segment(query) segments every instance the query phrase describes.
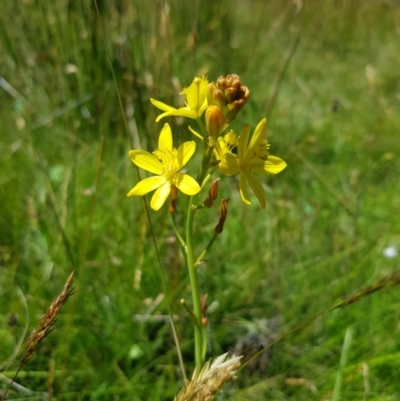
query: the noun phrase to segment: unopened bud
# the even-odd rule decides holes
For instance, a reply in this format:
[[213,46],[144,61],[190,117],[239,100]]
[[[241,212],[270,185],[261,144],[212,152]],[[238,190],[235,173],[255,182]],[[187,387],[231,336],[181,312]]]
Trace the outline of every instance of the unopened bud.
[[232,87],[225,90],[225,96],[227,100],[228,103],[235,101],[235,97],[237,92],[237,88]]
[[225,118],[225,124],[229,124],[236,116],[238,112],[242,109],[249,99],[250,95],[249,89],[245,86],[241,85],[240,77],[235,74],[230,74],[225,77],[221,76],[215,83],[211,83],[208,85],[207,94],[208,105],[215,105],[220,108]]
[[170,203],[169,212],[172,216],[173,215],[176,213],[176,207],[177,195],[178,191],[176,186],[174,185],[171,186],[170,201],[171,201]]
[[207,94],[207,99],[208,105],[215,105],[221,108],[223,108],[227,103],[226,99],[225,99],[223,91],[218,88],[216,84],[213,82],[209,84],[208,83]]
[[243,108],[246,103],[243,99],[240,99],[228,104],[225,110],[225,117],[227,122],[231,122],[232,120],[236,118],[236,116],[241,109]]
[[222,76],[218,78],[217,83],[217,87],[225,91],[227,89],[232,87],[238,90],[241,86],[240,77],[236,74],[230,74],[226,76],[227,77]]
[[228,206],[229,198],[227,199],[223,199],[221,205],[220,212],[220,216],[219,221],[215,228],[215,232],[219,234],[222,233],[227,215],[228,210]]
[[209,190],[208,197],[204,202],[204,207],[205,205],[208,209],[209,208],[213,205],[214,201],[218,198],[218,187],[219,181],[220,179],[218,178],[212,182]]
[[227,80],[224,76],[222,76],[218,78],[216,83],[218,88],[222,88],[220,89],[224,90],[229,86]]
[[208,132],[210,136],[214,136],[215,137],[219,135],[223,130],[225,126],[225,118],[221,110],[218,106],[212,105],[208,106],[205,115],[205,119]]

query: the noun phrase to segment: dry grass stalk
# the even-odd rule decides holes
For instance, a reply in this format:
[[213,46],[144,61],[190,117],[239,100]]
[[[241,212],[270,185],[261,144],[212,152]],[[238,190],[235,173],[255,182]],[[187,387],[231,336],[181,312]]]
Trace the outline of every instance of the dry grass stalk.
[[358,301],[362,298],[371,294],[384,288],[396,286],[400,285],[400,275],[390,275],[392,276],[387,276],[377,281],[370,286],[366,287],[359,291],[354,293],[350,297],[340,301],[327,311],[329,311],[347,306],[352,304]]
[[52,327],[56,321],[56,319],[62,307],[73,293],[72,286],[74,279],[74,272],[72,272],[68,278],[64,287],[62,291],[58,296],[51,304],[49,308],[45,314],[39,322],[38,326],[31,332],[29,337],[27,341],[25,352],[21,360],[20,364],[20,368],[28,362],[33,356],[42,340],[52,331]]
[[232,379],[235,373],[241,364],[240,360],[242,357],[227,353],[217,357],[211,364],[211,361],[206,362],[199,374],[195,369],[191,380],[186,384],[175,398],[175,401],[209,401],[213,399],[215,394],[222,388],[225,383]]

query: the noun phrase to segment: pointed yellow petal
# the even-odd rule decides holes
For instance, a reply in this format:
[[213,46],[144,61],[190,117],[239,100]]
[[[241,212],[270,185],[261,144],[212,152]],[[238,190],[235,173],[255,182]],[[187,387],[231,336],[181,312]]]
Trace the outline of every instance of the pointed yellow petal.
[[246,183],[245,175],[241,171],[239,178],[239,190],[242,201],[247,205],[250,205],[251,203],[249,197],[247,186],[247,181]]
[[233,153],[225,153],[223,158],[219,164],[219,168],[223,175],[232,176],[238,174],[240,170],[239,161],[239,160],[237,156],[232,154]]
[[173,143],[172,132],[170,127],[168,123],[166,123],[162,129],[160,133],[158,145],[159,149],[167,151],[172,151],[173,147]]
[[196,119],[197,117],[196,113],[188,108],[189,107],[183,107],[185,108],[175,109],[168,111],[160,115],[156,118],[156,122],[158,122],[163,118],[167,116],[180,116],[189,118]]
[[200,186],[195,179],[190,176],[186,174],[179,173],[174,176],[173,183],[177,188],[185,194],[191,196],[195,195],[196,194],[201,190]]
[[[208,105],[207,97],[206,96],[202,106],[201,107],[198,114],[198,117],[201,117],[205,111],[207,109]],[[228,125],[226,125],[224,129],[221,130],[222,133]]]
[[244,160],[246,156],[246,151],[248,143],[250,132],[250,127],[249,125],[245,125],[242,130],[239,140],[238,147],[238,154],[240,161],[244,161]]
[[135,196],[142,196],[150,192],[164,184],[166,182],[166,178],[162,176],[153,176],[155,177],[151,177],[144,179],[137,184],[136,185],[127,195],[128,197]]
[[164,113],[163,113],[157,116],[156,120],[154,121],[158,122],[163,118],[167,116],[168,116],[172,115],[173,111],[169,111]]
[[195,151],[196,147],[196,143],[193,141],[187,141],[180,145],[177,152],[177,159],[179,167],[176,169],[179,170],[185,166],[190,159],[193,155]]
[[260,203],[262,208],[265,209],[266,205],[266,200],[264,190],[261,184],[257,179],[256,177],[251,174],[247,173],[243,173],[245,176],[246,180],[249,184]]
[[153,155],[146,151],[142,150],[129,150],[129,156],[134,164],[143,169],[152,173],[159,175],[163,174],[163,167],[159,160]]
[[256,173],[257,174],[278,174],[287,167],[287,163],[278,157],[270,155],[269,157],[268,155],[268,160],[266,161],[259,160],[259,162],[252,165],[252,172]]
[[196,113],[188,107],[185,107],[177,109],[166,104],[155,99],[150,99],[151,103],[158,108],[166,112],[161,114],[156,118],[156,122],[158,122],[163,118],[167,116],[179,116],[191,118],[196,119],[197,117]]
[[223,138],[221,137],[220,136],[216,142],[213,152],[213,153],[216,158],[216,159],[221,161],[223,158],[225,153],[223,149],[226,148],[225,142]]
[[167,181],[161,186],[157,189],[152,198],[151,201],[150,205],[152,209],[156,211],[160,209],[162,207],[169,195],[171,190],[171,181]]
[[284,168],[287,166],[286,162],[282,159],[276,156],[270,155],[268,157],[268,161],[275,165],[283,165],[283,169]]
[[164,111],[168,111],[166,112],[172,111],[176,111],[177,109],[170,106],[160,101],[151,98],[150,100],[153,105],[158,108]]
[[264,117],[257,126],[252,137],[244,157],[246,161],[252,156],[254,148],[262,141],[265,139],[266,131],[266,120]]
[[194,112],[195,116],[191,118],[196,118],[201,117],[207,106],[207,88],[208,82],[206,78],[200,78],[196,77],[190,86],[182,91],[182,94],[186,94],[187,98],[186,102],[191,110]]
[[185,108],[179,108],[177,112],[171,115],[178,116],[179,116],[195,119],[198,117],[195,111],[192,110],[188,107],[183,107]]

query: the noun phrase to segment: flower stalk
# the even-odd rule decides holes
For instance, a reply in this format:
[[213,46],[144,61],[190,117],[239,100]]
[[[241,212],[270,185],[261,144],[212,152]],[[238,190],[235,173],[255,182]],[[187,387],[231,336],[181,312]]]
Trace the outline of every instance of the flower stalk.
[[[242,84],[238,75],[232,74],[210,83],[205,77],[194,79],[189,87],[185,88],[181,94],[186,96],[185,107],[175,108],[155,99],[151,99],[152,104],[163,112],[156,118],[157,122],[167,116],[178,116],[196,120],[199,133],[189,128],[196,138],[202,142],[201,158],[196,179],[181,171],[188,163],[198,148],[195,141],[184,142],[177,149],[173,145],[173,137],[169,125],[165,124],[160,134],[158,148],[151,154],[143,150],[131,150],[129,155],[133,163],[154,175],[142,180],[129,192],[127,196],[142,196],[154,190],[150,205],[157,212],[170,197],[169,213],[172,219],[172,225],[178,240],[185,251],[192,302],[191,308],[184,300],[182,305],[188,312],[193,321],[194,339],[194,353],[197,372],[201,372],[204,366],[206,356],[208,319],[207,314],[207,295],[202,296],[198,273],[199,266],[219,235],[222,233],[227,215],[229,198],[222,199],[219,220],[205,249],[195,258],[195,217],[212,208],[218,196],[220,177],[213,181],[207,197],[203,203],[199,202],[199,195],[213,175],[217,171],[226,176],[239,176],[239,191],[243,202],[247,205],[251,204],[248,186],[252,190],[262,207],[266,208],[266,200],[263,188],[258,176],[278,173],[286,167],[286,163],[278,157],[269,155],[269,145],[266,139],[266,119],[262,119],[251,136],[250,126],[245,126],[240,135],[236,135],[231,129],[225,136],[224,132],[249,100],[251,91]],[[178,198],[178,190],[189,197],[185,226],[185,235],[181,235],[175,216],[180,212]]]
[[186,229],[186,246],[187,264],[192,295],[194,314],[194,318],[195,322],[194,327],[195,357],[196,368],[201,369],[203,365],[203,332],[201,328],[202,311],[201,302],[201,298],[198,275],[196,268],[194,252],[193,225],[194,221],[195,209],[193,206],[193,202],[197,200],[197,196],[190,198],[188,210]]

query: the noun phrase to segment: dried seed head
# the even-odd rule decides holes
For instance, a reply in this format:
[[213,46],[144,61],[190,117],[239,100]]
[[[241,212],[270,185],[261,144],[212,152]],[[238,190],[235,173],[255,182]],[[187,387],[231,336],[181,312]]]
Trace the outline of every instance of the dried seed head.
[[27,342],[25,351],[20,363],[20,367],[26,364],[33,356],[42,340],[50,333],[58,315],[62,307],[73,293],[72,285],[74,280],[74,272],[72,272],[68,278],[66,283],[62,291],[58,296],[51,304],[48,310],[39,322],[37,327],[31,332]]
[[205,206],[208,208],[210,208],[218,197],[219,178],[212,182],[209,190],[208,197],[204,202],[204,206]]
[[242,356],[230,355],[227,353],[217,357],[211,364],[211,361],[206,362],[204,366],[200,372],[194,371],[192,378],[182,389],[175,398],[175,401],[211,401],[215,395],[223,386],[227,382],[233,378],[235,373],[241,364],[240,360]]
[[220,212],[220,216],[219,221],[215,228],[215,232],[219,234],[222,233],[224,225],[227,215],[228,210],[228,206],[229,198],[227,199],[223,199],[221,205]]

